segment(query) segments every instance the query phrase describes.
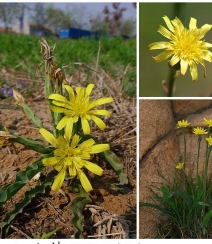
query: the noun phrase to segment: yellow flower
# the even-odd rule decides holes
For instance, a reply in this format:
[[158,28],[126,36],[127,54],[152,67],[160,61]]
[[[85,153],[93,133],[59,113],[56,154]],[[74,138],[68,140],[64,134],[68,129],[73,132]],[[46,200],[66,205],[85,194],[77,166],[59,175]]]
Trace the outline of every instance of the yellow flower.
[[176,17],[174,20],[170,21],[168,17],[164,16],[163,18],[168,28],[167,30],[164,26],[160,26],[158,32],[170,40],[170,42],[156,42],[149,45],[150,50],[157,49],[165,49],[165,51],[161,53],[157,56],[152,58],[157,62],[162,61],[172,56],[172,57],[169,61],[170,65],[173,66],[179,62],[181,67],[181,73],[183,76],[186,72],[189,65],[190,71],[193,81],[198,79],[197,63],[199,63],[204,66],[204,75],[206,78],[206,70],[204,60],[212,62],[212,53],[207,49],[212,47],[212,44],[201,40],[205,35],[212,27],[212,25],[206,24],[199,28],[198,29],[196,25],[197,21],[195,18],[190,18],[189,29],[185,28],[180,20]]
[[176,169],[180,169],[179,170],[183,169],[184,163],[183,162],[179,162],[176,166]]
[[210,119],[208,120],[204,118],[204,120],[203,124],[209,125],[208,126],[208,127],[212,127],[212,119]]
[[207,138],[206,139],[207,141],[210,146],[212,146],[212,137],[210,136]]
[[177,126],[177,128],[182,128],[187,127],[190,123],[186,120],[180,120],[182,121],[178,121]]
[[201,135],[209,133],[207,131],[207,130],[201,127],[197,127],[193,129],[193,133],[197,135]]
[[74,122],[75,124],[80,118],[81,120],[82,127],[84,134],[90,134],[90,127],[88,121],[93,120],[96,125],[102,130],[106,129],[106,124],[98,117],[96,115],[110,116],[110,112],[106,110],[98,110],[94,108],[100,105],[108,103],[113,101],[113,97],[104,98],[100,98],[89,103],[90,98],[90,94],[95,84],[89,84],[86,89],[79,87],[76,88],[76,95],[71,87],[67,85],[64,86],[69,94],[69,100],[59,94],[53,94],[49,96],[49,99],[53,99],[52,103],[57,106],[51,106],[51,111],[59,113],[64,113],[65,115],[60,121],[57,126],[57,129],[60,130],[66,126],[72,131],[73,126]]
[[42,161],[45,166],[53,166],[59,172],[54,181],[52,188],[53,191],[57,191],[61,187],[65,177],[67,170],[69,174],[72,177],[78,176],[82,185],[86,192],[89,192],[93,189],[88,179],[82,170],[83,166],[84,167],[95,174],[101,176],[103,173],[103,169],[97,165],[89,161],[92,154],[99,153],[104,151],[109,150],[109,144],[102,144],[94,145],[95,143],[94,139],[89,139],[79,144],[80,140],[79,135],[74,135],[70,143],[71,134],[69,130],[66,130],[64,137],[60,136],[56,138],[48,131],[43,128],[42,127],[39,131],[44,138],[52,145],[56,148],[54,151],[54,157],[45,158]]

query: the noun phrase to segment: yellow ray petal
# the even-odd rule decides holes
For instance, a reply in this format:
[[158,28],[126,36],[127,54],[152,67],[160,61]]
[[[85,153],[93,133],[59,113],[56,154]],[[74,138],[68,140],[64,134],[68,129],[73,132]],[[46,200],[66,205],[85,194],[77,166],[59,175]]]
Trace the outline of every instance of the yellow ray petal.
[[100,129],[103,130],[106,128],[106,124],[99,118],[93,115],[92,114],[91,118]]
[[79,178],[82,185],[82,186],[86,192],[89,192],[94,189],[92,187],[90,183],[90,182],[87,177],[82,170],[78,169],[77,172]]
[[90,134],[90,127],[88,122],[87,119],[83,118],[81,118],[82,127],[84,134]]
[[88,162],[84,164],[85,169],[86,168],[93,173],[100,176],[102,175],[104,170],[96,164],[95,164],[91,162],[86,161]]
[[109,150],[110,148],[109,144],[98,144],[91,147],[91,153],[93,154],[103,152]]
[[50,133],[50,132],[43,128],[42,127],[39,131],[44,138],[52,145],[55,147],[59,147],[57,140],[53,135],[53,134]]
[[69,116],[64,116],[60,121],[58,124],[56,128],[59,130],[63,129],[66,125],[68,122],[68,120],[72,120],[72,118],[67,117]]
[[89,95],[90,95],[90,94],[92,91],[94,87],[94,84],[89,84],[86,88],[86,94]]
[[64,167],[58,174],[55,179],[52,186],[52,190],[55,191],[59,190],[61,187],[63,183],[65,177],[66,171],[66,167]]
[[42,164],[43,162],[44,166],[51,166],[57,164],[60,160],[60,158],[56,157],[48,157],[50,158],[46,158],[42,159]]

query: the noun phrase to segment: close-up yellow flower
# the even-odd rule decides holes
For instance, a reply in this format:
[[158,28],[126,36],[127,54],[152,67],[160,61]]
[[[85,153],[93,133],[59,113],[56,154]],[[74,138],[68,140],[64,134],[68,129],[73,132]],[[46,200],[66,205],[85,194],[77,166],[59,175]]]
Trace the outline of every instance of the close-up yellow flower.
[[177,128],[183,128],[187,127],[190,123],[186,120],[180,120],[182,121],[178,121],[177,126]]
[[206,139],[207,141],[210,146],[212,146],[212,137],[210,136],[207,138]]
[[106,124],[96,115],[110,116],[110,112],[106,110],[99,110],[94,108],[97,106],[112,102],[113,98],[112,97],[104,98],[100,98],[91,102],[90,101],[90,94],[95,84],[89,84],[86,89],[79,87],[76,88],[76,95],[73,90],[70,86],[66,85],[64,86],[67,91],[69,95],[69,101],[63,96],[59,94],[53,94],[49,96],[49,99],[52,99],[52,103],[57,106],[51,106],[51,111],[59,113],[64,113],[65,115],[60,121],[57,126],[57,129],[60,130],[66,126],[72,131],[73,125],[75,123],[80,119],[81,121],[82,127],[84,134],[90,134],[90,127],[88,121],[92,120],[102,131],[106,128]]
[[80,144],[80,139],[79,135],[74,135],[70,142],[71,135],[70,131],[66,129],[64,137],[60,135],[58,138],[55,138],[53,134],[43,128],[42,127],[39,131],[44,138],[53,146],[57,149],[54,150],[54,157],[51,157],[43,159],[42,162],[45,166],[53,166],[59,172],[54,181],[52,186],[52,190],[56,191],[60,189],[64,180],[67,170],[71,177],[78,176],[82,185],[86,192],[89,192],[93,189],[87,177],[81,168],[85,167],[88,170],[97,175],[101,176],[103,173],[103,169],[96,164],[90,162],[91,155],[105,151],[109,150],[109,144],[99,144],[95,145],[95,141],[93,139],[89,139],[85,141]]
[[208,127],[212,127],[212,119],[210,119],[208,120],[204,118],[204,120],[203,124],[209,125],[208,126]]
[[183,169],[184,163],[183,162],[179,162],[176,166],[176,169],[180,169],[179,170]]
[[201,135],[209,133],[207,131],[207,130],[201,127],[197,127],[193,129],[193,133],[196,135]]
[[189,29],[185,28],[182,23],[177,17],[172,21],[166,16],[163,17],[168,29],[160,25],[158,32],[171,41],[169,42],[156,42],[149,45],[149,50],[162,49],[166,50],[155,57],[153,57],[156,62],[160,62],[165,60],[171,57],[168,63],[172,66],[180,62],[180,71],[183,76],[186,72],[189,65],[193,82],[198,79],[197,63],[200,63],[204,68],[204,75],[206,78],[206,68],[204,63],[204,59],[205,60],[211,63],[212,61],[212,53],[207,49],[212,47],[212,44],[202,40],[207,32],[212,28],[212,25],[206,24],[199,28],[196,27],[197,21],[195,18],[190,18]]

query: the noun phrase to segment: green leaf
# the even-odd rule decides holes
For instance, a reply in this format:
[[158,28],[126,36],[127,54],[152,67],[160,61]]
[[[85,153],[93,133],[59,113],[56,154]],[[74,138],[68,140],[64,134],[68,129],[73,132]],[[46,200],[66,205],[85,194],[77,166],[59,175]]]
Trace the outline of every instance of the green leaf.
[[41,144],[38,143],[31,139],[24,138],[19,136],[15,137],[17,138],[11,138],[10,141],[19,143],[37,152],[45,154],[49,154],[51,152],[48,149]]
[[189,195],[185,193],[180,191],[176,191],[175,194],[181,196],[186,203],[189,209],[191,209],[193,204],[193,200],[192,199]]
[[41,238],[42,239],[48,239],[55,233],[59,230],[63,228],[61,227],[59,227],[57,228],[52,231],[48,233],[44,233]]
[[43,126],[42,122],[34,113],[28,105],[24,102],[25,103],[21,102],[23,103],[20,103],[20,107],[21,105],[25,113],[32,121],[37,128],[42,128]]
[[71,221],[74,226],[75,238],[76,239],[82,239],[84,238],[82,234],[83,229],[82,222],[84,217],[83,217],[82,213],[86,204],[90,203],[92,202],[89,196],[89,195],[82,187],[79,180],[75,179],[73,179],[72,182],[71,187],[69,187],[69,191],[70,189],[72,190],[73,188],[76,192],[77,189],[79,193],[76,194],[76,198],[73,201],[70,207],[70,210],[73,215],[73,217]]
[[16,174],[15,181],[0,188],[0,207],[14,195],[27,183],[38,173],[43,169],[45,168],[45,167],[42,162],[42,159],[48,157],[53,156],[53,152],[49,154],[42,157],[38,160],[27,166],[27,167],[24,171],[20,171]]
[[114,185],[119,189],[123,189],[123,186],[126,184],[128,184],[128,179],[127,175],[124,171],[123,169],[123,165],[119,158],[116,155],[116,154],[109,150],[102,153],[107,161],[108,161],[115,171],[119,177],[120,181],[120,183]]
[[22,213],[25,206],[26,207],[36,195],[41,193],[45,193],[45,190],[46,186],[51,185],[53,180],[54,180],[54,177],[51,177],[45,181],[40,185],[38,185],[34,188],[26,192],[25,195],[24,199],[20,202],[16,204],[14,209],[6,214],[4,219],[3,220],[0,224],[0,228],[4,227],[7,225],[8,225],[13,221],[17,214]]
[[210,211],[206,214],[205,215],[203,219],[203,225],[207,227],[208,223],[210,220],[212,216],[212,210]]

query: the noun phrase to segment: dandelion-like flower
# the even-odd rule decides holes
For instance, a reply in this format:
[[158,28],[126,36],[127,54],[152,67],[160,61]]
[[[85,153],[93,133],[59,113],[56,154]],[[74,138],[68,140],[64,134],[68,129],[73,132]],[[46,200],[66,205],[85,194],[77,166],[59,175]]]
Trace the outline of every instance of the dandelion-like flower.
[[208,126],[208,127],[212,127],[212,119],[210,119],[208,120],[204,118],[204,120],[203,124],[209,125]]
[[184,163],[182,162],[180,162],[176,165],[176,169],[182,170],[184,165]]
[[156,42],[149,45],[150,50],[159,49],[164,49],[166,50],[155,57],[153,57],[156,62],[162,61],[172,56],[172,57],[169,61],[169,65],[173,66],[179,62],[180,62],[181,72],[183,76],[186,72],[189,65],[190,71],[193,81],[198,79],[197,63],[200,63],[204,68],[204,75],[206,78],[206,68],[204,62],[204,60],[212,62],[212,53],[207,49],[212,47],[212,44],[201,40],[205,35],[212,27],[212,25],[206,24],[199,28],[198,29],[196,25],[197,21],[195,18],[190,18],[189,29],[185,28],[182,23],[177,17],[172,21],[166,16],[163,17],[168,29],[160,25],[158,32],[170,40],[170,42]]
[[212,146],[212,137],[210,136],[207,138],[206,139],[207,141],[210,146]]
[[209,133],[207,131],[207,130],[201,127],[197,127],[193,129],[193,133],[196,135],[201,135]]
[[182,121],[178,121],[177,126],[177,128],[183,128],[187,127],[190,123],[186,120],[180,120]]
[[109,144],[102,144],[94,145],[95,143],[94,139],[89,139],[85,141],[80,144],[80,139],[79,135],[74,135],[70,143],[71,134],[69,130],[65,131],[64,137],[60,135],[58,138],[55,138],[53,134],[43,128],[42,127],[39,131],[44,138],[52,145],[56,148],[54,151],[54,157],[51,157],[43,159],[42,162],[45,166],[53,166],[59,172],[54,181],[52,187],[52,191],[57,191],[61,187],[65,177],[67,170],[71,177],[78,176],[82,185],[86,192],[89,192],[93,189],[87,177],[82,169],[84,167],[95,174],[101,176],[103,173],[103,169],[96,164],[90,162],[91,155],[105,151],[109,149]]
[[100,98],[91,102],[90,101],[90,94],[95,84],[89,84],[86,89],[79,87],[76,88],[76,95],[71,87],[67,85],[64,86],[69,94],[69,101],[63,96],[59,94],[53,94],[48,97],[53,100],[52,103],[57,106],[51,106],[51,111],[59,113],[64,113],[65,115],[60,121],[57,126],[57,129],[60,130],[66,126],[72,131],[73,126],[74,122],[75,124],[80,118],[81,120],[82,127],[84,134],[90,134],[90,127],[88,121],[93,120],[96,125],[102,130],[106,129],[106,124],[96,115],[110,116],[110,112],[106,110],[99,110],[94,108],[98,106],[107,103],[114,101],[112,97],[104,98]]

